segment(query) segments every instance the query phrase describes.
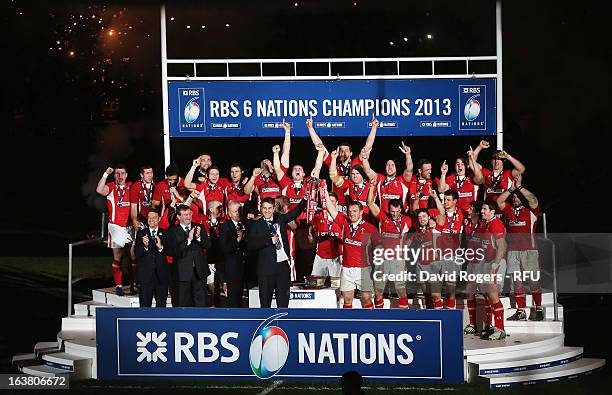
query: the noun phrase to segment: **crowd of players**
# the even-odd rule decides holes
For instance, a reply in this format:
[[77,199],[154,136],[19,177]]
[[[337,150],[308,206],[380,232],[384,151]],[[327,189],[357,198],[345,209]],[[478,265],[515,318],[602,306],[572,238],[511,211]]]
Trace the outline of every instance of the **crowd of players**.
[[[234,163],[229,167],[229,178],[224,178],[209,153],[199,155],[183,179],[174,163],[166,168],[165,179],[155,183],[152,166],[142,166],[137,180],[129,183],[126,166],[116,165],[103,173],[96,191],[106,197],[109,219],[109,246],[113,252],[112,270],[117,294],[123,295],[121,260],[125,251],[130,254],[134,293],[139,291],[141,306],[151,306],[154,296],[158,306],[165,306],[169,288],[174,306],[214,306],[219,292],[227,296],[227,307],[241,307],[246,270],[256,265],[261,307],[269,307],[275,292],[278,307],[288,307],[290,281],[303,280],[304,274],[320,282],[329,278],[331,287],[339,289],[344,308],[352,308],[356,289],[363,308],[383,308],[386,282],[372,276],[375,270],[396,276],[403,272],[426,272],[431,280],[416,283],[424,291],[427,308],[456,308],[455,281],[451,276],[435,278],[440,274],[458,273],[462,268],[470,274],[494,274],[482,282],[468,281],[466,291],[470,322],[463,332],[492,340],[504,339],[504,309],[499,297],[503,282],[497,274],[540,270],[534,232],[539,211],[537,198],[521,183],[525,166],[506,151],[494,151],[489,167],[479,164],[480,152],[490,148],[486,140],[456,156],[452,174],[446,161],[441,165],[439,177],[432,177],[432,162],[422,158],[414,166],[410,147],[401,142],[399,149],[405,157],[404,171],[398,171],[400,164],[388,159],[383,173],[378,173],[369,166],[379,121],[375,119],[364,146],[356,156],[348,143],[328,151],[308,118],[306,125],[317,155],[314,169],[307,175],[304,165],[290,162],[291,132],[289,124],[282,122],[285,134],[282,146],[272,146],[272,160],[266,159],[246,177],[242,164]],[[388,259],[380,266],[372,265],[372,247],[392,249],[399,245],[421,250],[422,255],[412,265],[401,259]],[[516,275],[511,284],[518,308],[510,320],[527,320],[525,286]],[[186,278],[178,268],[185,245],[201,250],[206,267],[198,268],[200,256],[190,256],[194,278]],[[482,252],[461,265],[454,255],[422,254],[429,250],[458,250],[467,248]],[[531,280],[529,286],[535,306],[529,320],[543,320],[541,290],[537,281]],[[400,308],[409,308],[407,282],[398,279],[393,283]],[[476,293],[485,295],[486,319],[479,333],[476,326]],[[314,246],[314,256],[299,252],[295,242],[301,236]],[[159,259],[146,267],[139,260],[153,249]],[[204,303],[198,284],[207,284],[213,301]],[[277,252],[270,267],[262,250],[271,246]],[[267,224],[270,230],[262,240],[257,231],[257,223]],[[330,190],[320,177],[328,175],[332,184]],[[173,228],[178,228],[175,239],[170,238]],[[320,174],[324,164],[329,174]]]

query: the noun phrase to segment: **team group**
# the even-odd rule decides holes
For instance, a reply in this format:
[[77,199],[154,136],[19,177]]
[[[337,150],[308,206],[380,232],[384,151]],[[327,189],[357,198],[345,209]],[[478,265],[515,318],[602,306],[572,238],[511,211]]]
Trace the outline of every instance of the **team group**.
[[[112,270],[117,294],[123,295],[121,260],[125,251],[129,252],[133,279],[132,292],[138,292],[141,307],[151,306],[154,298],[157,306],[165,306],[169,290],[173,306],[215,306],[219,293],[226,295],[225,307],[242,307],[243,291],[249,270],[256,272],[260,306],[270,307],[274,298],[278,307],[288,307],[291,284],[307,266],[310,281],[321,286],[328,277],[330,286],[338,289],[344,308],[351,308],[357,289],[361,308],[382,308],[387,287],[385,278],[400,278],[399,274],[412,270],[433,279],[416,285],[424,291],[427,308],[456,308],[454,273],[463,271],[489,279],[482,282],[470,281],[465,286],[470,322],[463,332],[492,340],[504,339],[504,309],[500,297],[505,273],[538,272],[539,268],[535,231],[538,214],[538,199],[521,183],[525,165],[505,151],[494,151],[488,168],[478,163],[479,154],[490,147],[486,141],[456,157],[452,174],[445,160],[440,169],[440,178],[433,178],[431,161],[422,158],[414,166],[410,147],[401,142],[399,149],[405,157],[405,169],[400,173],[394,160],[387,160],[383,174],[369,167],[379,121],[374,119],[364,147],[355,157],[349,144],[342,144],[329,152],[308,118],[306,125],[317,154],[315,165],[309,176],[301,164],[290,165],[291,126],[283,121],[285,135],[283,145],[272,147],[273,160],[266,159],[245,178],[243,165],[235,163],[230,166],[230,178],[223,178],[207,152],[194,160],[189,172],[181,179],[177,165],[171,164],[166,168],[165,180],[154,183],[152,166],[141,166],[139,180],[129,183],[126,166],[117,165],[104,171],[95,191],[106,197],[109,219],[108,243],[113,252]],[[396,249],[399,245],[421,250],[416,266],[399,259],[385,260],[382,265],[373,265],[372,256],[374,248]],[[519,276],[512,276],[511,287],[518,309],[508,320],[527,320],[525,285]],[[528,280],[534,306],[529,320],[543,320],[541,289],[535,274]],[[409,308],[406,281],[392,281],[399,308]],[[479,333],[476,324],[476,293],[485,295],[486,317]],[[467,248],[481,252],[466,262],[455,259]],[[313,244],[313,257],[300,253],[295,244]],[[320,175],[324,164],[329,169],[330,189]],[[387,277],[373,276],[375,271],[383,272]]]

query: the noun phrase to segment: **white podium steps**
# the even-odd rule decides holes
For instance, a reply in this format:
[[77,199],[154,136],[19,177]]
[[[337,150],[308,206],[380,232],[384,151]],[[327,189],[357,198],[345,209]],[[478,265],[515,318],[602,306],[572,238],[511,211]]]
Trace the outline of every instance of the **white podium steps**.
[[95,312],[96,308],[103,307],[109,307],[109,305],[102,303],[97,302],[90,300],[91,301],[86,301],[74,304],[74,315],[79,316],[95,316]]
[[[93,301],[96,304],[118,307],[139,307],[139,296],[127,293],[122,296],[118,296],[114,287],[110,287],[94,290],[92,290]],[[171,298],[168,296],[166,303],[166,307],[171,307]],[[152,305],[155,308],[155,301],[153,298]],[[127,290],[128,286],[123,288]]]
[[71,316],[62,318],[62,323],[61,327],[63,331],[79,330],[86,331],[95,331],[95,317],[85,316],[81,316],[73,315]]
[[87,379],[96,377],[95,331],[84,331],[63,331],[59,333],[57,342],[41,342],[36,344],[33,353],[25,354],[19,354],[13,357],[12,364],[20,372],[41,377],[51,377],[68,376],[72,379]]
[[42,359],[45,365],[54,368],[60,369],[69,372],[71,379],[86,379],[92,377],[92,370],[93,360],[90,358],[79,356],[65,352],[58,352],[44,355]]
[[479,360],[477,357],[468,362],[468,367],[469,381],[475,381],[478,376],[520,372],[541,369],[563,365],[579,360],[583,355],[583,347],[561,347],[539,353],[516,358],[501,359],[493,361],[487,360]]
[[605,365],[605,360],[601,359],[586,358],[582,358],[575,361],[553,367],[509,373],[485,375],[479,376],[476,382],[488,385],[491,389],[499,388],[503,388],[520,385],[527,385],[543,383],[549,383],[563,381],[577,378],[581,376],[590,374],[595,371],[601,368]]
[[42,364],[38,365],[23,367],[20,371],[25,374],[42,377],[61,377],[63,376],[67,377],[71,375],[71,372],[63,369],[55,368]]

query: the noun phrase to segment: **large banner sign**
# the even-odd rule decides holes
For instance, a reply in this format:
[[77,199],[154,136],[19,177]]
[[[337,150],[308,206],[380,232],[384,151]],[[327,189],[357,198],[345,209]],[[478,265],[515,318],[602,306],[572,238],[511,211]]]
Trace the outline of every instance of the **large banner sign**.
[[379,381],[414,381],[442,383],[462,383],[464,379],[463,358],[462,314],[460,310],[428,311],[313,309],[140,309],[107,308],[96,310],[97,371],[99,379],[189,378],[234,379],[337,380],[347,371],[356,370],[367,379]]
[[309,136],[304,121],[312,115],[315,129],[321,136],[365,136],[370,131],[372,115],[381,121],[378,136],[451,136],[494,135],[496,131],[496,79],[425,79],[421,80],[348,80],[326,81],[248,81],[241,82],[211,81],[168,82],[170,137],[236,137],[283,136],[280,124],[283,119],[290,123],[296,136]]

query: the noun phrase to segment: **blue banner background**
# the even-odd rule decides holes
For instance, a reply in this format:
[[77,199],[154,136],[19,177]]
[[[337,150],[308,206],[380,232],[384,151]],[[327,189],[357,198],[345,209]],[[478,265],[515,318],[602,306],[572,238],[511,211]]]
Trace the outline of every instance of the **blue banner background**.
[[[264,320],[273,317],[268,326],[287,335],[288,351],[286,363],[270,377],[281,379],[302,380],[337,380],[345,371],[356,370],[367,379],[379,381],[398,381],[460,383],[464,381],[462,320],[461,311],[424,311],[313,309],[135,309],[107,308],[96,311],[97,370],[99,379],[185,378],[258,379],[250,363],[249,352],[254,335]],[[163,354],[166,361],[142,359],[138,343],[147,332],[159,335],[165,332]],[[194,345],[188,348],[194,359],[191,363],[185,353],[180,353],[180,363],[175,354],[175,341],[186,346],[188,337],[194,338]],[[198,332],[207,346],[198,355]],[[300,332],[304,343],[306,338],[312,354],[307,354],[307,348],[299,346]],[[383,337],[392,349],[390,354],[383,353]],[[151,342],[145,346],[152,355],[157,347]],[[324,336],[331,338],[326,349],[322,345]],[[399,346],[399,335],[403,335],[403,347]],[[343,345],[344,353],[339,352],[340,341]],[[413,361],[406,364],[409,353]],[[332,336],[344,336],[342,341]]]
[[[363,80],[311,81],[207,81],[168,82],[170,137],[271,137],[284,135],[279,123],[284,119],[291,124],[294,136],[309,136],[304,121],[312,114],[317,133],[322,136],[366,136],[370,130],[372,113],[382,122],[377,135],[384,136],[467,136],[496,134],[496,79],[485,79]],[[340,107],[335,110],[334,103],[339,103]]]

